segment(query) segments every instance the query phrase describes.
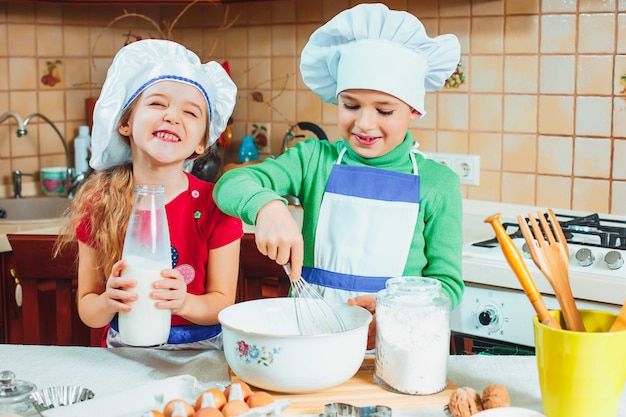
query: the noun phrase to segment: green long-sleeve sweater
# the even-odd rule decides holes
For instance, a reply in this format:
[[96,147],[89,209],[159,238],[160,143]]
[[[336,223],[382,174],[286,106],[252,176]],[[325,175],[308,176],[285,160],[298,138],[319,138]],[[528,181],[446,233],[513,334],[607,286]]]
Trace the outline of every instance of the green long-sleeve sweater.
[[[275,159],[266,159],[263,163],[230,170],[219,179],[214,190],[214,197],[217,204],[225,213],[238,217],[248,224],[254,225],[259,209],[272,200],[281,199],[285,194],[298,197],[304,210],[303,226],[304,250],[304,266],[313,267],[315,235],[319,211],[328,178],[341,150],[347,147],[346,141],[341,140],[333,143],[312,139],[299,143]],[[464,290],[462,278],[462,202],[459,177],[449,168],[416,154],[420,180],[420,207],[409,256],[403,275],[431,277],[441,281],[443,289],[450,297],[453,308],[459,303]],[[367,166],[412,174],[412,165],[409,155],[413,142],[412,135],[408,131],[403,143],[385,155],[375,158],[363,158],[348,147],[341,164],[355,166]]]

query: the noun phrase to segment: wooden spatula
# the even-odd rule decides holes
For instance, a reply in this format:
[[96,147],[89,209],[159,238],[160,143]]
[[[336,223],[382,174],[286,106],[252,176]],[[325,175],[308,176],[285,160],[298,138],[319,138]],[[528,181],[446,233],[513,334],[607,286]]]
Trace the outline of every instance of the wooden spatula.
[[626,301],[625,301],[615,321],[609,331],[612,332],[626,330]]

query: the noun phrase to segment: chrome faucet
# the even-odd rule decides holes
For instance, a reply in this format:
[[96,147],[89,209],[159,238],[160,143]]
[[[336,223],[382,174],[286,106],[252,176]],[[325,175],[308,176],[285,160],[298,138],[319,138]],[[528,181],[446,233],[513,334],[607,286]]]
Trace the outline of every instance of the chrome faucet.
[[7,119],[11,117],[15,119],[18,125],[17,136],[20,137],[24,136],[27,133],[25,128],[25,124],[21,117],[18,113],[11,111],[7,111],[0,116],[0,123]]
[[24,173],[19,170],[15,170],[14,172],[13,170],[13,182],[14,198],[18,199],[23,197],[22,196],[21,194],[22,190],[22,177],[25,176],[29,176],[33,177],[36,176],[32,173]]
[[[72,198],[74,193],[85,178],[86,174],[75,175],[75,170],[72,165],[70,154],[67,142],[57,127],[49,118],[42,114],[36,112],[29,115],[23,120],[17,112],[9,111],[3,114],[0,118],[0,122],[12,116],[18,123],[17,137],[21,137],[27,134],[26,127],[33,118],[37,117],[42,119],[51,126],[60,139],[64,149],[66,160],[67,171],[65,184],[67,198]],[[25,174],[18,170],[14,172],[14,194],[15,198],[21,198],[21,177],[24,175],[33,175],[31,174]]]

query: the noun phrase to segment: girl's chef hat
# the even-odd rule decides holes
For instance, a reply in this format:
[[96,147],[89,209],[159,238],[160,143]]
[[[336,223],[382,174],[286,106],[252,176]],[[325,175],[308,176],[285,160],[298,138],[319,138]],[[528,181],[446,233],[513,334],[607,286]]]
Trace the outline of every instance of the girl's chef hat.
[[450,34],[429,38],[421,21],[408,12],[389,10],[384,4],[361,4],[340,13],[313,33],[302,51],[300,70],[305,84],[326,102],[337,104],[337,94],[347,89],[365,89],[381,91],[397,97],[424,115],[424,96],[426,91],[436,91],[444,85],[445,81],[455,70],[460,59],[460,45],[456,36]]
[[122,164],[131,160],[130,147],[118,131],[118,123],[122,112],[133,100],[147,88],[157,82],[166,80],[182,82],[196,87],[204,96],[208,105],[209,138],[208,145],[213,144],[224,130],[235,106],[237,88],[221,65],[214,61],[203,64],[195,53],[172,41],[149,39],[131,43],[118,51],[109,69],[94,111],[92,133],[92,156],[90,164],[94,169],[99,170]]

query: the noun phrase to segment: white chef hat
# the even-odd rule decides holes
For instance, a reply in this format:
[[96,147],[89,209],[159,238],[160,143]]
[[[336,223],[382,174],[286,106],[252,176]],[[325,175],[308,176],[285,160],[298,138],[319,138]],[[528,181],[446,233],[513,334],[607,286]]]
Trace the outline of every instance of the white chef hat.
[[460,45],[456,35],[448,34],[430,38],[420,20],[408,12],[391,10],[383,4],[361,4],[343,11],[313,33],[302,51],[300,70],[304,83],[326,102],[337,104],[337,94],[347,89],[365,89],[381,91],[400,99],[424,115],[424,92],[438,90],[455,70],[460,59]]
[[118,131],[119,118],[126,107],[148,87],[160,81],[178,81],[194,86],[203,94],[208,106],[209,138],[208,145],[213,144],[224,130],[235,106],[237,88],[221,65],[213,61],[203,64],[197,55],[183,46],[174,42],[165,40],[148,39],[131,43],[118,51],[108,71],[100,96],[95,105],[91,137],[92,143],[92,154],[90,165],[97,170],[105,169],[131,161],[130,147]]

